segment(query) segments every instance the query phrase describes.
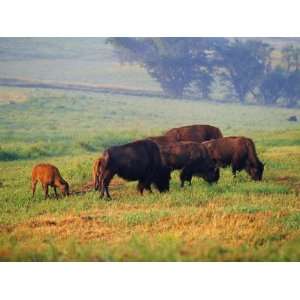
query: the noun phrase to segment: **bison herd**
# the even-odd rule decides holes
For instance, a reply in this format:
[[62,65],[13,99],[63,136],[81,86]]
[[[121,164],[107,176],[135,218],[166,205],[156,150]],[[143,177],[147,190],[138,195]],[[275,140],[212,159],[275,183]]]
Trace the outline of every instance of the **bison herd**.
[[[93,167],[93,178],[95,190],[100,192],[101,198],[105,195],[110,199],[109,186],[112,178],[116,175],[128,181],[138,181],[137,190],[142,194],[145,189],[152,193],[151,186],[155,187],[160,192],[168,191],[172,171],[181,170],[180,174],[181,188],[187,180],[190,184],[193,176],[201,177],[210,184],[218,182],[220,175],[220,168],[231,166],[234,177],[237,171],[245,170],[253,180],[262,180],[264,165],[258,158],[253,140],[245,137],[223,137],[220,129],[209,125],[191,125],[169,130],[162,136],[150,137],[123,145],[110,147],[103,152],[102,156],[95,161]],[[53,186],[56,195],[56,187],[60,188],[61,192],[65,195],[69,194],[69,185],[61,176],[57,168],[48,164],[42,164],[34,167],[32,174],[32,191],[34,196],[35,187],[38,180],[42,183],[46,199],[48,195],[48,186]]]

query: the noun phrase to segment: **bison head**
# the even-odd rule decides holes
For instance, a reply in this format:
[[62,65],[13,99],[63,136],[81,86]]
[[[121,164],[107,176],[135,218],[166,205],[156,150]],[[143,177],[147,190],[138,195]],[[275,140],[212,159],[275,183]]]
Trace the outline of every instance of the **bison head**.
[[60,187],[61,192],[64,196],[68,196],[70,195],[69,188],[69,184],[67,182],[63,182],[65,183]]
[[257,161],[256,165],[251,165],[247,167],[246,168],[246,169],[248,173],[251,177],[253,180],[257,181],[261,181],[263,176],[264,168],[264,164],[262,162],[258,161]]
[[163,166],[157,171],[157,172],[155,177],[153,181],[155,186],[159,191],[160,192],[164,192],[169,191],[169,185],[171,177],[171,170],[169,167]]
[[218,181],[220,177],[220,172],[219,168],[215,167],[208,169],[201,177],[206,181],[209,183],[214,183],[218,182]]
[[198,165],[198,171],[196,175],[202,177],[206,182],[210,183],[214,183],[218,182],[220,175],[220,171],[215,161],[209,158],[205,158],[207,159],[201,161],[201,164]]

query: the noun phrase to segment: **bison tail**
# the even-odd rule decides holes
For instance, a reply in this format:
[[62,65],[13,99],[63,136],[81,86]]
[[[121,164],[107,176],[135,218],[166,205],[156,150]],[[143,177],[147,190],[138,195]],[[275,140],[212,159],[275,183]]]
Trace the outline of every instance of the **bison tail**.
[[101,185],[103,178],[104,171],[105,171],[109,163],[110,157],[108,150],[107,152],[106,150],[103,154],[101,161],[100,158],[97,165],[97,173],[96,180],[98,181],[98,186],[95,182],[95,186],[99,187],[99,185]]

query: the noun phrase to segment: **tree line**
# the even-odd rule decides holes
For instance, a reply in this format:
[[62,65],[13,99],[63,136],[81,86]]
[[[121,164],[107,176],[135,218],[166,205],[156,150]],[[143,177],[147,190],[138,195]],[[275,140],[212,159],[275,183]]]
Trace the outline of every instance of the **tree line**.
[[143,67],[151,77],[155,79],[160,85],[165,94],[171,97],[180,98],[189,95],[202,99],[212,99],[212,92],[216,89],[224,91],[223,98],[235,99],[241,103],[257,103],[265,105],[283,105],[289,107],[299,106],[300,94],[300,48],[290,45],[276,50],[269,44],[264,41],[251,39],[215,38],[177,38],[110,38],[106,41],[112,45],[121,63],[137,64]]

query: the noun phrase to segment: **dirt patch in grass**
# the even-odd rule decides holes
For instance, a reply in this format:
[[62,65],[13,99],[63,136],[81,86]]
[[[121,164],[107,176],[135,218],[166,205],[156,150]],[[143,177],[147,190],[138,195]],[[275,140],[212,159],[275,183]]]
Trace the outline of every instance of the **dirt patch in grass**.
[[[78,185],[74,187],[70,193],[72,195],[79,195],[84,194],[88,192],[90,192],[94,190],[94,183],[93,181],[89,181],[82,185]],[[113,190],[123,185],[124,185],[125,181],[119,178],[116,178],[112,180],[110,184],[110,188]]]
[[300,191],[300,182],[298,178],[293,176],[279,176],[274,178],[274,181],[279,183],[290,188],[296,192],[298,196],[298,194]]
[[277,177],[276,180],[278,182],[290,182],[293,177],[287,176],[280,176],[282,177]]

